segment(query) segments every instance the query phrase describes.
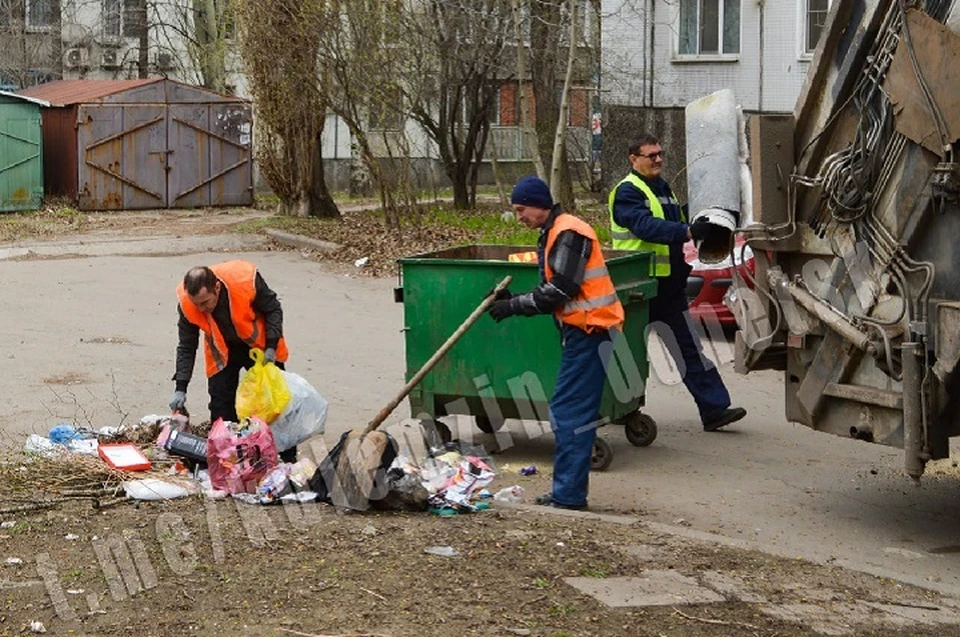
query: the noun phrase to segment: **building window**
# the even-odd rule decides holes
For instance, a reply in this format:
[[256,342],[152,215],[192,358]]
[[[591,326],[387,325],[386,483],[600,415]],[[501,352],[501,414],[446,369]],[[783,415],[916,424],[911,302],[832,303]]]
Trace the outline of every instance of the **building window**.
[[825,26],[830,4],[830,0],[806,0],[806,8],[804,24],[804,53],[811,54],[815,51]]
[[132,37],[139,37],[142,29],[142,23],[145,18],[143,11],[144,5],[144,0],[103,0],[103,29],[104,35],[117,37],[121,36]]
[[741,0],[680,0],[679,35],[679,54],[684,55],[705,55],[736,54],[740,53],[740,8]]
[[57,0],[27,0],[26,8],[27,26],[35,28],[46,28],[53,27],[56,23],[58,19],[58,7]]

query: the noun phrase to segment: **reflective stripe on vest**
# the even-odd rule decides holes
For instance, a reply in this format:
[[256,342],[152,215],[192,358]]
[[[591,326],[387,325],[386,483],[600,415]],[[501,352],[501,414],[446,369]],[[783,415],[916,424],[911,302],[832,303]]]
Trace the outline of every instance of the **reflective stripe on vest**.
[[[608,272],[602,253],[602,249],[594,231],[586,222],[571,214],[563,213],[556,217],[553,225],[548,232],[544,254],[549,255],[556,239],[564,230],[572,230],[591,240],[591,251],[586,265],[584,279],[579,295],[562,306],[555,313],[557,319],[562,322],[580,328],[589,333],[599,329],[622,329],[624,318],[624,311]],[[543,264],[546,280],[551,280],[553,273],[549,264],[549,258],[544,257]]]
[[[212,266],[211,269],[226,289],[229,302],[231,320],[238,337],[251,348],[256,347],[264,350],[266,343],[266,324],[265,317],[256,313],[252,306],[256,295],[256,268],[252,263],[236,260]],[[180,306],[186,319],[200,329],[204,334],[205,370],[208,378],[225,368],[228,362],[229,350],[224,338],[211,313],[204,313],[191,301],[181,280],[177,290]],[[276,361],[283,362],[287,361],[288,353],[285,341],[282,337],[276,346]]]
[[664,219],[663,205],[679,203],[673,196],[658,198],[649,186],[638,176],[631,172],[611,190],[608,201],[611,227],[612,247],[619,250],[627,250],[648,251],[653,253],[650,269],[651,276],[660,277],[667,277],[671,273],[669,249],[669,245],[649,242],[643,240],[635,236],[630,230],[618,225],[614,219],[614,205],[616,192],[621,184],[628,183],[640,190],[646,196],[652,214],[655,218]]

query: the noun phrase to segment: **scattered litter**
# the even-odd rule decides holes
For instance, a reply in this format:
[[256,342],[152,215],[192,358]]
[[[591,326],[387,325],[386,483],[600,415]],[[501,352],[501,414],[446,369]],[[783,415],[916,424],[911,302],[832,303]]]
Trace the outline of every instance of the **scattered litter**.
[[48,433],[48,439],[55,444],[65,445],[74,440],[82,439],[83,436],[78,432],[76,428],[68,424],[60,424],[50,429]]
[[681,526],[691,526],[690,522],[683,518],[676,518],[673,523],[676,525]]
[[10,566],[14,566],[23,564],[23,560],[20,558],[12,557],[5,560],[5,564]]
[[425,553],[443,557],[455,557],[461,554],[451,546],[432,546],[424,549]]
[[111,443],[99,446],[98,452],[101,458],[110,466],[115,469],[122,471],[142,471],[150,469],[151,463],[135,445],[131,443]]
[[530,476],[535,475],[539,472],[535,465],[529,465],[531,466],[524,467],[519,470],[520,476]]
[[32,633],[46,633],[47,631],[43,623],[39,621],[33,621],[29,623],[29,628]]
[[564,547],[565,545],[565,543],[561,541],[558,541],[556,544],[556,546],[560,547]]
[[5,521],[1,523],[0,524],[0,529],[7,529],[15,527],[17,523],[14,521]]
[[84,593],[85,593],[85,589],[68,589],[67,588],[66,593],[72,595],[80,595]]
[[129,481],[123,483],[123,488],[128,498],[139,500],[166,500],[189,496],[193,491],[186,486],[181,484],[177,484],[153,478],[148,479]]
[[64,536],[64,539],[68,541],[74,541],[79,539],[79,536],[71,533]]
[[363,257],[359,259],[357,259],[354,263],[355,267],[359,268],[365,266],[369,261],[369,257]]
[[495,493],[493,497],[495,501],[517,503],[522,501],[523,492],[523,488],[517,484],[513,486],[504,488]]
[[361,534],[367,537],[371,537],[376,536],[377,532],[376,528],[372,525],[367,524],[362,530]]
[[479,499],[489,499],[493,497],[493,495],[488,489],[484,488],[476,493],[476,497]]

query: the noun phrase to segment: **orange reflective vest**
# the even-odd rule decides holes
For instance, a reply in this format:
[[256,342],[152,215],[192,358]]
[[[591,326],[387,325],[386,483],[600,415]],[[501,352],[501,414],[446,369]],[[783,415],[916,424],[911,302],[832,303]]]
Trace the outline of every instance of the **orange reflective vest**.
[[[256,295],[256,267],[251,263],[239,260],[234,260],[210,267],[227,291],[232,322],[238,337],[250,347],[264,349],[266,345],[266,324],[265,317],[256,313],[252,305]],[[228,360],[228,348],[223,336],[212,315],[202,312],[190,299],[181,280],[177,291],[181,308],[186,319],[198,327],[204,334],[205,373],[209,377],[224,369]],[[276,361],[283,362],[287,360],[288,352],[285,341],[282,337],[276,347]]]
[[603,257],[600,244],[594,231],[590,225],[576,216],[566,213],[560,213],[548,233],[544,254],[544,273],[548,282],[553,276],[548,257],[558,235],[565,230],[572,230],[588,238],[592,243],[591,252],[586,265],[583,283],[579,295],[556,310],[556,318],[564,323],[578,327],[589,333],[598,329],[622,329],[625,315]]

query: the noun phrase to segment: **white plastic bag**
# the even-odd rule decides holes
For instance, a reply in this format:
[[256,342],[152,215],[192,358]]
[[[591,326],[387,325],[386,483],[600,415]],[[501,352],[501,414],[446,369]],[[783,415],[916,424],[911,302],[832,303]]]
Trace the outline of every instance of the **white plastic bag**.
[[123,482],[122,486],[128,498],[139,500],[166,500],[189,496],[194,490],[182,484],[177,484],[153,478]]
[[290,400],[285,409],[270,426],[277,450],[284,451],[306,440],[314,435],[324,433],[328,402],[304,379],[295,373],[282,371],[291,395]]

